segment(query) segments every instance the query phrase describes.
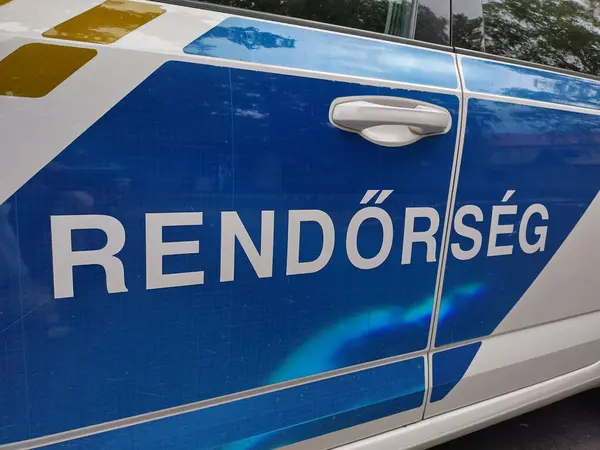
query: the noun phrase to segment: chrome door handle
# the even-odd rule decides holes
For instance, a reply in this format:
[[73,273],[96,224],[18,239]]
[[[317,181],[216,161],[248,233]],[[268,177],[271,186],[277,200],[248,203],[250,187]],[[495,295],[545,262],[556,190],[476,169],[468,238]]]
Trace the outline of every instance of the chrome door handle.
[[436,105],[404,98],[377,96],[361,96],[359,97],[342,97],[335,100],[331,105],[329,115],[331,123],[342,130],[358,133],[366,139],[379,145],[393,147],[397,147],[407,145],[427,136],[447,133],[451,127],[451,116],[447,110]]

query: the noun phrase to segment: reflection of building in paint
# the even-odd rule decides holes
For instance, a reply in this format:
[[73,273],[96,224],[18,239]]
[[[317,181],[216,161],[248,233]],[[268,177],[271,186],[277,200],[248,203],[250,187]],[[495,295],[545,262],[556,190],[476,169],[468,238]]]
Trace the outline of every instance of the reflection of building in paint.
[[[389,329],[414,326],[430,320],[433,306],[433,297],[428,297],[422,302],[410,309],[389,306],[372,309],[345,319],[319,332],[308,340],[279,367],[269,379],[269,384],[276,383],[337,369],[336,357],[343,348],[350,342],[358,340],[368,340],[370,336]],[[484,290],[484,286],[478,282],[458,287],[446,295],[440,309],[438,321],[442,321],[462,305],[479,296]]]

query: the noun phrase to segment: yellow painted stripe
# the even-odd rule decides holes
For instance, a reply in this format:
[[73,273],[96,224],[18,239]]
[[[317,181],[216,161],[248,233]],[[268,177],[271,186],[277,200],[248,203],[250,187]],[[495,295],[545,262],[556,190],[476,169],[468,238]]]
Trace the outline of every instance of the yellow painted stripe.
[[0,0],[0,6],[1,6],[10,2],[12,0]]
[[38,98],[46,95],[94,57],[98,52],[94,49],[62,46],[50,44],[32,43],[20,47],[0,61],[0,95],[9,96]]
[[108,0],[103,3],[85,12],[66,21],[43,33],[44,37],[103,44],[110,44],[166,12],[161,6],[126,0]]

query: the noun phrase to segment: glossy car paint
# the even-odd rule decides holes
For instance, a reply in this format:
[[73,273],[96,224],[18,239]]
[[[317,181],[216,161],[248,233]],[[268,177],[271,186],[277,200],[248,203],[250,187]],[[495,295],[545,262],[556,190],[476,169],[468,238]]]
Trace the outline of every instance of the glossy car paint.
[[169,436],[169,447],[182,448],[270,449],[373,420],[417,408],[422,405],[424,393],[423,372],[424,365],[423,356],[364,371],[352,373],[244,399],[164,419],[158,422],[149,422],[47,447],[49,449],[76,448],[120,448],[131,446],[135,448],[156,449],[164,448],[165,436]]
[[[592,107],[600,90],[600,83],[539,71],[534,79],[533,69],[523,68],[469,58],[461,58],[466,88],[473,92],[469,97],[461,165],[456,197],[456,209],[466,204],[478,205],[486,218],[491,217],[492,208],[503,203],[517,205],[517,218],[531,204],[544,204],[551,219],[536,218],[538,226],[549,225],[545,250],[529,254],[519,248],[517,234],[498,237],[498,245],[508,246],[506,255],[490,256],[485,248],[475,257],[465,262],[449,257],[444,282],[447,293],[456,285],[475,278],[487,287],[485,297],[465,314],[455,316],[437,329],[436,346],[445,345],[490,334],[517,302],[562,244],[598,193],[597,162],[600,156],[595,132],[600,125],[599,111],[552,108],[553,103]],[[499,65],[498,74],[514,74],[497,78],[495,82],[489,81],[489,64]],[[511,101],[500,101],[490,98],[479,98],[478,93],[489,93],[510,97]],[[483,243],[489,242],[490,222],[483,221],[479,227],[483,234]],[[466,249],[469,242],[455,233],[450,239]],[[519,100],[555,101],[547,105],[522,104]],[[507,189],[516,191],[508,201],[502,201]],[[482,66],[483,73],[476,72]],[[505,223],[510,223],[506,214]],[[562,94],[567,87],[568,93]]]
[[[456,197],[456,212],[465,204],[480,206],[486,219],[478,223],[471,219],[470,225],[482,231],[484,245],[481,252],[470,260],[460,260],[449,255],[445,268],[444,288],[439,310],[451,299],[454,286],[474,277],[483,287],[478,302],[472,302],[469,308],[448,316],[436,326],[436,346],[454,346],[462,341],[482,340],[481,347],[466,372],[448,396],[428,405],[426,415],[434,415],[531,385],[587,366],[600,359],[600,335],[596,325],[598,306],[595,270],[599,254],[594,233],[599,224],[598,195],[599,153],[596,134],[600,124],[600,112],[594,99],[600,83],[572,76],[469,57],[459,57],[466,93],[466,125]],[[537,215],[534,224],[539,227],[548,225],[544,251],[528,254],[520,247],[519,224],[525,210],[532,204],[543,204],[548,211],[548,221]],[[510,254],[489,256],[485,243],[489,242],[491,209],[511,204],[516,206],[515,214],[502,216],[502,224],[514,224],[514,229],[496,239],[499,246],[511,246]],[[468,249],[473,243],[453,230],[449,241]],[[533,242],[536,234],[532,225],[524,238]],[[508,189],[514,192],[508,201],[502,201]],[[491,79],[492,70],[502,75]]]
[[[40,285],[52,285],[51,248],[42,243],[50,241],[49,215],[100,214],[118,218],[127,232],[126,246],[120,254],[125,270],[126,294],[107,294],[103,272],[93,267],[75,269],[74,296],[39,307],[55,307],[69,333],[59,339],[39,342],[45,326],[31,323],[28,364],[37,373],[54,373],[51,386],[43,376],[33,392],[45,399],[47,390],[68,388],[73,395],[39,403],[40,424],[57,409],[78,412],[39,428],[42,435],[272,384],[426,349],[437,267],[415,249],[414,263],[402,267],[397,256],[374,271],[359,271],[350,264],[342,246],[321,272],[294,277],[285,276],[287,210],[325,210],[341,230],[335,240],[344,243],[346,227],[365,191],[376,184],[396,190],[385,203],[401,225],[406,202],[417,205],[442,204],[447,195],[452,154],[445,152],[448,136],[402,153],[387,152],[357,137],[337,131],[325,120],[331,99],[352,94],[393,93],[375,88],[178,62],[167,62],[77,139],[11,198],[21,232],[36,237],[20,244],[21,259]],[[205,271],[202,286],[147,290],[145,255],[145,213],[202,211],[202,227],[172,227],[164,231],[165,241],[201,241],[201,255],[164,257],[163,273]],[[261,239],[261,211],[276,211],[273,275],[260,280],[238,246],[236,254],[235,278],[230,284],[219,281],[222,211],[238,211],[253,239]],[[311,261],[319,254],[322,236],[319,228],[308,223],[302,234],[302,259]],[[81,231],[77,245],[81,250],[102,248],[106,236]],[[377,252],[378,227],[360,233],[363,252]],[[413,196],[409,188],[420,179],[437,177],[441,183]],[[72,377],[84,377],[97,387],[92,392],[86,384],[72,386]],[[295,123],[283,138],[270,137],[270,130],[286,128]],[[457,100],[438,98],[433,101],[456,110]],[[87,416],[74,404],[82,401],[91,406]],[[102,369],[96,368],[98,360],[113,361]],[[92,407],[98,400],[101,395],[105,408]],[[155,396],[134,395],[130,392],[152,392]],[[87,204],[74,192],[86,192]],[[161,362],[163,353],[169,354],[169,364]],[[412,170],[417,163],[425,164],[422,171]],[[355,200],[347,206],[340,199]],[[314,114],[324,118],[315,124]],[[18,309],[18,297],[11,302]]]
[[[149,52],[128,47],[138,30],[119,39],[113,48],[94,44],[99,55],[44,97],[35,116],[19,97],[3,98],[7,109],[16,109],[15,122],[27,118],[41,126],[38,134],[49,133],[44,107],[73,108],[73,95],[102,74],[101,66],[130,55],[123,72],[106,83],[119,87],[102,93],[114,103],[104,111],[95,105],[75,107],[95,111],[96,118],[65,146],[51,141],[43,144],[47,163],[36,172],[28,160],[14,167],[30,171],[25,183],[13,192],[8,182],[4,187],[5,227],[12,232],[2,321],[2,337],[9,352],[2,385],[3,443],[18,442],[199,402],[184,420],[208,426],[191,435],[182,435],[177,448],[231,444],[255,449],[290,443],[371,420],[406,412],[405,424],[422,417],[427,372],[426,359],[438,269],[436,247],[433,261],[427,261],[425,245],[415,244],[410,264],[401,264],[405,208],[427,207],[443,220],[449,192],[459,112],[457,75],[452,54],[387,43],[377,55],[375,41],[288,26],[284,37],[268,22],[228,20],[225,15],[206,13],[229,26],[252,28],[255,35],[249,48],[234,31],[210,36],[211,58],[185,53],[189,43],[202,44],[201,26],[192,27],[179,51]],[[390,151],[332,127],[328,120],[329,105],[336,98],[354,95],[395,95],[443,105],[453,115],[453,130],[401,151]],[[63,220],[95,220],[100,216],[124,232],[125,247],[117,254],[124,273],[124,292],[110,294],[110,278],[99,265],[74,268],[72,293],[57,281],[56,223]],[[336,246],[327,265],[318,272],[294,276],[286,275],[289,211],[324,210],[335,227]],[[359,209],[384,205],[397,234],[388,259],[373,270],[362,270],[349,263],[345,242],[349,223]],[[162,273],[177,274],[204,271],[201,285],[156,289],[149,277],[148,222],[158,214],[202,219],[184,226],[181,221],[163,229],[164,242],[199,242],[199,252],[162,257]],[[235,245],[232,281],[224,280],[222,233],[227,214],[238,214],[252,244],[264,255],[263,244],[271,238],[274,252],[268,276],[253,266],[239,244]],[[354,62],[355,66],[372,55],[371,71],[331,74],[337,67],[331,54],[304,58],[305,47],[335,43],[365,47]],[[102,249],[112,234],[92,227],[70,233],[74,252]],[[301,229],[300,260],[314,261],[323,247],[323,231],[309,221]],[[375,221],[359,230],[358,252],[371,259],[381,246],[382,229]],[[240,46],[243,54],[281,52],[288,68],[273,70],[258,57],[231,63],[230,45]],[[164,5],[166,12],[140,28],[140,32],[178,15],[193,24],[186,9]],[[246,412],[269,404],[285,403],[285,409],[274,412],[281,422],[252,416]],[[150,425],[143,430],[144,445],[162,445],[165,429]],[[234,417],[239,433],[223,437],[217,416]],[[436,70],[429,77],[417,63],[425,53]],[[118,437],[120,445],[132,441],[138,430],[128,427]],[[97,434],[81,445],[100,445],[113,435]],[[15,146],[28,139],[22,127],[11,131]],[[13,48],[30,39],[27,30],[15,39]],[[345,55],[338,71],[354,63]],[[264,233],[272,216],[274,234]],[[332,397],[321,399],[322,384]],[[402,73],[390,68],[409,63]],[[163,425],[182,423],[180,417]],[[379,368],[381,359],[394,358]],[[441,241],[442,226],[434,236]],[[52,136],[63,143],[68,137]]]
[[[476,423],[490,423],[514,411],[596,383],[600,353],[597,313],[594,234],[599,220],[593,131],[596,126],[595,81],[475,58],[457,57],[450,53],[166,4],[161,14],[136,29],[122,32],[109,45],[97,43],[97,29],[77,41],[45,39],[40,34],[90,10],[92,3],[60,0],[51,8],[39,8],[34,0],[16,0],[0,7],[0,59],[35,41],[98,50],[98,54],[35,102],[8,94],[0,96],[1,131],[9,145],[0,151],[0,215],[3,245],[0,335],[4,356],[0,371],[0,441],[9,447],[152,448],[329,448],[359,440],[348,448],[383,449],[388,445],[423,446],[463,433]],[[402,149],[383,149],[333,127],[326,118],[332,100],[351,95],[395,95],[434,103],[451,111],[453,126],[449,134],[427,138]],[[106,215],[120,222],[127,240],[119,256],[124,268],[126,292],[108,294],[105,271],[99,266],[75,267],[72,297],[57,298],[50,217]],[[286,275],[289,211],[322,210],[334,223],[335,248],[327,265],[315,274]],[[148,290],[148,215],[166,213],[194,219],[194,225],[164,227],[164,242],[199,241],[199,250],[163,258],[162,273],[204,272],[202,285]],[[394,238],[389,257],[373,270],[360,270],[349,262],[345,242],[349,224],[358,210],[371,207],[384,209],[393,221]],[[526,229],[530,240],[534,226],[549,226],[545,250],[523,255],[513,234],[499,236],[498,245],[514,245],[511,255],[488,256],[489,222],[495,205],[517,205],[517,213],[501,223],[517,223],[524,209],[537,202],[548,208],[550,218]],[[223,213],[237,212],[254,246],[262,253],[265,226],[273,216],[273,272],[260,275],[238,243],[234,250],[234,281],[221,280]],[[415,244],[410,264],[401,264],[406,210],[430,207],[440,219],[433,262],[422,244]],[[470,242],[452,229],[454,214],[466,205],[482,208],[482,250],[469,261],[454,259],[452,243],[468,249]],[[300,261],[314,260],[325,242],[318,225],[308,222],[301,227]],[[357,249],[367,257],[378,253],[383,229],[373,220],[361,229]],[[94,229],[73,231],[74,251],[102,248],[108,240],[104,232]],[[384,432],[422,419],[433,417],[398,431]],[[461,108],[461,89],[468,106]]]
[[327,45],[322,45],[325,38],[323,33],[312,29],[261,21],[238,17],[230,17],[186,46],[183,51],[188,54],[201,55],[285,67],[297,68],[329,73],[341,73],[345,75],[382,79],[432,87],[454,89],[458,87],[454,58],[449,54],[418,47],[402,46],[389,42],[368,39],[340,34],[330,34],[327,38]]

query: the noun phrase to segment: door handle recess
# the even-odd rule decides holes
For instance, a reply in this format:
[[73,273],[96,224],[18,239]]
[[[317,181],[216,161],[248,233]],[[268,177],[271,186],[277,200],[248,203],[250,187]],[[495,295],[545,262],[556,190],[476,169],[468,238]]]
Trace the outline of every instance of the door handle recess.
[[355,97],[341,97],[332,102],[329,113],[330,122],[335,126],[343,130],[357,133],[369,141],[379,145],[391,147],[399,147],[413,143],[424,137],[446,133],[450,130],[452,121],[449,112],[444,108],[431,104],[410,99],[380,96],[359,96]]

